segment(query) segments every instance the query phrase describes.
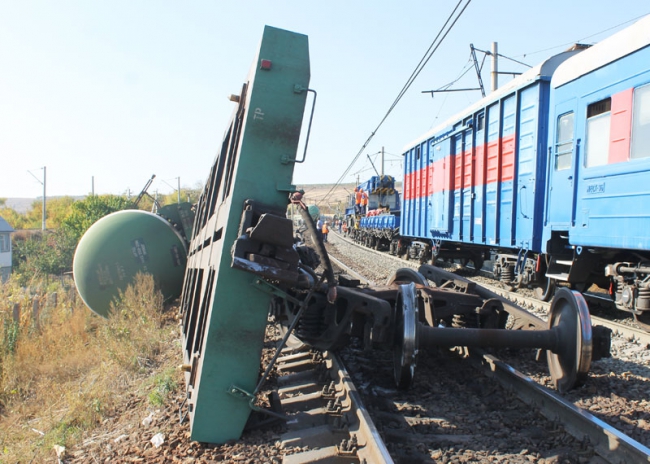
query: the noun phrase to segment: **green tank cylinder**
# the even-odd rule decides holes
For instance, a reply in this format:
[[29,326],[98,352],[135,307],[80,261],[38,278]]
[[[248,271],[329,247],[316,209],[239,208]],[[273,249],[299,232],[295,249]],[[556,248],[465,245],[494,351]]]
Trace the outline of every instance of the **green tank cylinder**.
[[104,317],[108,317],[111,302],[119,295],[119,291],[124,291],[138,272],[152,274],[164,298],[175,298],[181,295],[187,257],[186,243],[169,222],[155,214],[138,210],[126,210],[109,214],[92,225],[80,240],[75,253],[73,265],[74,280],[81,298],[92,311]]

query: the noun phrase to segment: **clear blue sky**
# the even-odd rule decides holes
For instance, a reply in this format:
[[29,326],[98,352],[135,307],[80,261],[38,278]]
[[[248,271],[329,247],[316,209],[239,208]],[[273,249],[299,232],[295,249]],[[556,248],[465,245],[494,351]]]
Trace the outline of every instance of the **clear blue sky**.
[[[87,195],[94,175],[96,193],[138,192],[154,172],[158,177],[149,192],[171,193],[179,176],[182,186],[193,187],[204,182],[234,106],[225,97],[239,92],[257,48],[265,24],[309,35],[312,80],[310,86],[319,92],[306,164],[297,167],[293,183],[335,183],[385,114],[458,0],[370,1],[246,1],[74,0],[58,1],[0,0],[0,197],[38,197],[43,188],[29,172],[42,179],[42,166],[47,166],[47,195]],[[469,66],[469,44],[487,51],[496,40],[500,53],[534,65],[576,42],[595,43],[619,30],[618,25],[650,12],[650,4],[640,0],[550,0],[544,1],[474,0],[344,180],[348,182],[373,175],[365,153],[373,156],[385,146],[387,173],[401,173],[400,154],[406,144],[480,97],[479,92],[430,96],[420,91],[440,88],[455,79]],[[476,76],[471,69],[453,88],[476,87]],[[501,71],[523,71],[524,67],[501,60]],[[489,86],[489,58],[483,70],[483,81]]]

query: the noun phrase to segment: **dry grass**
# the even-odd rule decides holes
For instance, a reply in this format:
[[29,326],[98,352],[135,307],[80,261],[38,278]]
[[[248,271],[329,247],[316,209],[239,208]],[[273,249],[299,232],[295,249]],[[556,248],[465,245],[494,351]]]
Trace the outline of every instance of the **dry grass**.
[[[174,324],[170,323],[171,313],[163,311],[163,301],[150,276],[139,276],[135,284],[122,295],[108,319],[98,317],[85,308],[80,299],[71,297],[71,292],[59,288],[57,305],[42,310],[37,323],[33,320],[29,295],[8,283],[0,287],[0,324],[2,328],[0,348],[0,462],[56,462],[52,449],[55,444],[68,447],[78,442],[84,434],[100,424],[103,419],[111,416],[122,392],[136,389],[155,406],[165,402],[167,392],[175,387],[173,372],[163,369],[163,374],[149,378],[160,366],[161,356],[173,335]],[[15,302],[30,310],[23,310],[18,322],[14,321],[12,312]]]

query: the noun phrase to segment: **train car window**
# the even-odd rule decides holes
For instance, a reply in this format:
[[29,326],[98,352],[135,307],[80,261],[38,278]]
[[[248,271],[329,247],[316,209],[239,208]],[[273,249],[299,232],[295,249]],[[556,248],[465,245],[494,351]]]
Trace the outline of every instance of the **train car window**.
[[587,121],[585,151],[585,167],[593,167],[607,164],[609,155],[610,135],[611,105],[611,98],[609,98],[593,103],[587,107]]
[[476,120],[476,131],[480,131],[484,129],[484,122],[485,116],[484,118],[484,113],[481,113],[477,115]]
[[650,157],[650,84],[634,89],[632,122],[631,137],[631,145],[630,158],[635,159]]
[[555,170],[557,171],[571,168],[573,151],[574,125],[574,112],[566,113],[558,117],[556,138],[555,151]]

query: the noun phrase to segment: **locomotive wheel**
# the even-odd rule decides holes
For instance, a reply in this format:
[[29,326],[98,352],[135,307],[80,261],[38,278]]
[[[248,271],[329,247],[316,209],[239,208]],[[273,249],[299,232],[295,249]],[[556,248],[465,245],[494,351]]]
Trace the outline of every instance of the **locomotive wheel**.
[[585,382],[590,367],[592,355],[592,329],[588,307],[584,298],[579,292],[572,291],[567,288],[560,288],[554,297],[551,307],[549,321],[549,329],[557,330],[559,343],[556,352],[547,351],[547,360],[551,376],[556,389],[562,393]]
[[419,272],[411,268],[398,268],[388,279],[386,285],[390,286],[396,282],[411,282],[425,286],[430,286],[426,278]]
[[536,299],[547,302],[551,300],[555,291],[556,285],[555,280],[544,276],[544,280],[541,286],[534,288],[533,292]]
[[417,329],[418,317],[415,283],[408,283],[410,284],[400,285],[397,296],[395,310],[395,325],[393,352],[394,375],[396,386],[400,389],[408,389],[412,383],[416,365],[416,361],[418,350]]

